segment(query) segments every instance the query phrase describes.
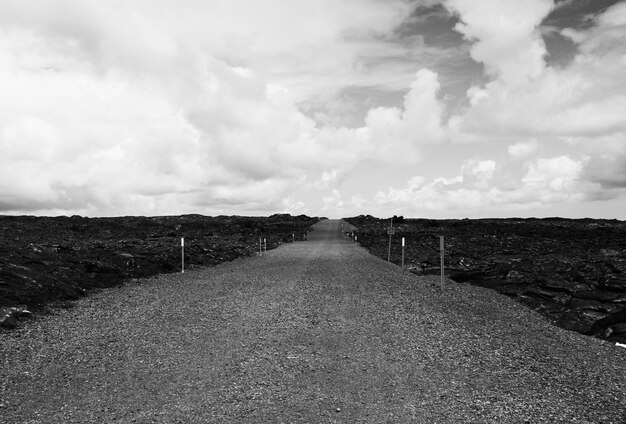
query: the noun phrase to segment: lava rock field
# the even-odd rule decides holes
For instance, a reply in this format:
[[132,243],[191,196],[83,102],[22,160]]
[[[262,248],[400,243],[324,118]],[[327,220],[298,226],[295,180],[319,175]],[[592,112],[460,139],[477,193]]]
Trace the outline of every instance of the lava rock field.
[[66,217],[0,216],[0,322],[0,327],[14,327],[18,317],[31,315],[29,309],[36,311],[51,305],[62,306],[86,293],[90,289],[116,286],[128,279],[151,276],[160,273],[181,272],[181,237],[185,237],[185,266],[208,266],[255,254],[259,249],[259,238],[266,238],[268,250],[291,240],[294,233],[296,241],[302,240],[307,231],[319,218],[277,214],[269,217],[218,216],[212,217],[197,215],[142,217],[87,218],[78,216]]
[[[617,220],[573,219],[552,218],[540,219],[531,218],[440,220],[394,218],[391,253],[391,262],[401,264],[401,237],[406,238],[405,266],[417,275],[440,274],[439,236],[443,234],[445,242],[445,275],[456,282],[477,285],[496,290],[540,312],[555,324],[567,329],[617,342],[626,343],[626,222]],[[355,233],[359,243],[381,258],[387,259],[389,238],[387,231],[391,221],[362,215],[345,219],[357,228]]]

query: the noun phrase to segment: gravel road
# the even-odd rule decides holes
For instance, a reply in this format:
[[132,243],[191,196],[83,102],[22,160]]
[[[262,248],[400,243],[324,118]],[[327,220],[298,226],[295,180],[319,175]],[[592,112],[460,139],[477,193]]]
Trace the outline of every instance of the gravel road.
[[437,277],[418,277],[375,257],[340,235],[337,221],[320,221],[308,241],[285,245],[260,257],[243,259],[213,267],[137,281],[83,298],[73,307],[27,323],[18,330],[0,333],[0,423],[335,423],[459,423],[626,423],[626,349],[552,326],[538,314],[493,291],[449,282],[443,293],[435,284]]

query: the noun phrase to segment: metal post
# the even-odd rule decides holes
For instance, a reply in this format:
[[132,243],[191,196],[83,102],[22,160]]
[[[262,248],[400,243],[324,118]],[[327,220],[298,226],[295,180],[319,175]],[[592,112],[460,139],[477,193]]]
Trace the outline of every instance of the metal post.
[[438,237],[440,237],[440,257],[441,277],[441,290],[445,289],[444,288],[444,236],[442,235]]
[[181,238],[181,273],[184,273],[184,238],[185,237]]
[[402,237],[402,268],[404,268],[405,256],[405,239],[406,238]]

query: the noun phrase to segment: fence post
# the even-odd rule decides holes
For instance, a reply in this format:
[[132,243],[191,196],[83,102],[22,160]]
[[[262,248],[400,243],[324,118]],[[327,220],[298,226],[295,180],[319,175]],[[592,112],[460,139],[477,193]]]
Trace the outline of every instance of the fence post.
[[402,268],[404,268],[405,256],[405,239],[406,238],[402,237]]
[[442,235],[438,237],[440,237],[440,257],[441,277],[441,290],[445,289],[444,288],[444,236]]
[[181,273],[184,273],[184,237],[181,237]]

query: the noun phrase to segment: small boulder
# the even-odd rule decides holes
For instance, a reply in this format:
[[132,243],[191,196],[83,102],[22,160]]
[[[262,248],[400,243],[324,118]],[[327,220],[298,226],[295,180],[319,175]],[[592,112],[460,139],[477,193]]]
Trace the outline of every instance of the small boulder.
[[30,318],[33,314],[24,307],[11,307],[9,308],[4,308],[0,310],[0,327],[11,329],[17,327],[18,322],[17,318],[23,317]]
[[17,320],[12,315],[6,314],[0,317],[0,327],[8,329],[12,329],[17,327]]

